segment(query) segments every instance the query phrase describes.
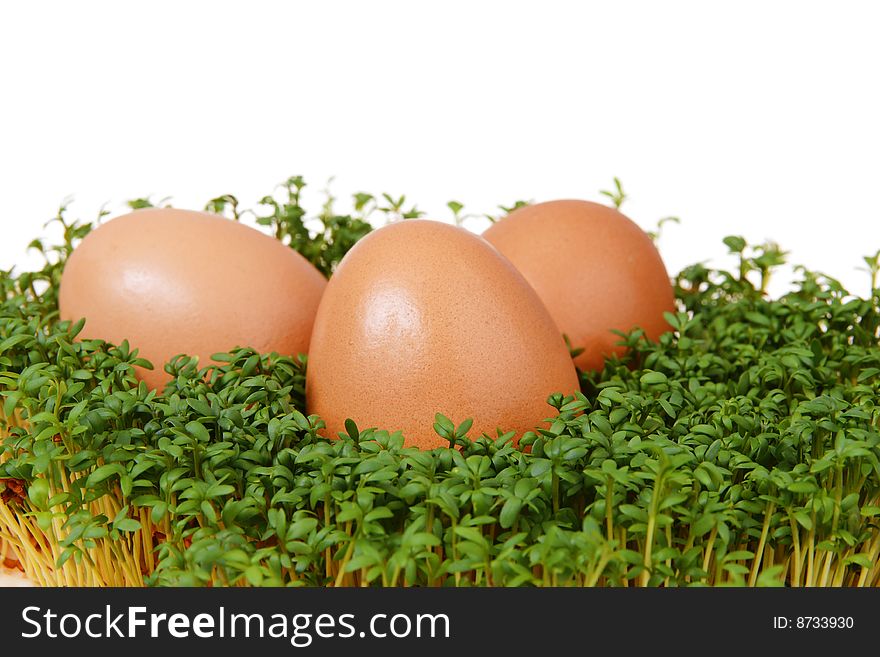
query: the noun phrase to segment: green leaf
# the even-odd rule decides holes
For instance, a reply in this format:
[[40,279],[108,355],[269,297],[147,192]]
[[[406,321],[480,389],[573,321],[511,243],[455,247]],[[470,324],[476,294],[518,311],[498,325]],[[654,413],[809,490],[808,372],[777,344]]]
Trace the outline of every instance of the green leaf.
[[454,434],[455,427],[452,421],[445,416],[437,412],[435,416],[434,430],[439,436],[447,439],[451,438]]
[[668,379],[666,375],[660,372],[647,372],[640,377],[640,382],[644,387],[660,386],[664,386],[668,384]]
[[47,508],[50,489],[49,482],[41,478],[32,481],[28,486],[27,494],[30,501],[34,507],[40,510],[44,510]]
[[137,531],[141,529],[141,525],[139,521],[130,518],[126,518],[121,520],[113,524],[114,529],[124,532],[133,532]]
[[124,466],[118,463],[113,463],[101,466],[95,469],[88,477],[86,483],[87,487],[95,487],[115,475],[120,477],[126,473]]
[[186,424],[185,428],[187,433],[201,443],[209,443],[211,440],[210,434],[205,426],[198,422],[191,421]]
[[499,522],[502,528],[507,529],[511,528],[519,515],[523,504],[522,500],[516,497],[510,497],[505,502],[501,509],[499,516]]
[[801,510],[795,511],[793,515],[797,522],[805,529],[809,531],[813,528],[813,524],[811,516],[806,511]]

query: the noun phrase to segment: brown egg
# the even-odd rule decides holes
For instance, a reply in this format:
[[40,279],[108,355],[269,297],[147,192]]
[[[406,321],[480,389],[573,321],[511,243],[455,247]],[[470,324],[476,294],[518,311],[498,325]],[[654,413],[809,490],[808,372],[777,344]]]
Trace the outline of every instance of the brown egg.
[[514,264],[535,289],[559,327],[569,338],[573,347],[585,349],[574,361],[581,370],[599,370],[603,368],[605,355],[623,354],[623,347],[615,344],[621,339],[612,329],[628,331],[639,326],[652,341],[670,329],[662,313],[674,311],[674,295],[668,274],[658,252],[649,236],[619,211],[600,204],[577,200],[559,200],[532,205],[516,210],[487,229],[483,236]]
[[511,264],[483,239],[461,228],[433,221],[408,220],[383,227],[364,238],[348,253],[329,282],[316,317],[309,359],[306,394],[309,412],[320,414],[327,424],[326,436],[335,437],[349,417],[362,429],[370,427],[402,431],[407,444],[427,449],[446,444],[432,429],[435,413],[443,413],[457,424],[473,418],[472,437],[484,432],[494,437],[498,428],[523,432],[542,424],[554,411],[545,401],[552,392],[571,394],[578,389],[577,374],[559,331],[533,290]]
[[125,339],[155,366],[153,371],[139,369],[138,374],[152,388],[161,388],[169,378],[162,368],[171,357],[183,353],[200,357],[200,365],[209,365],[211,355],[240,346],[289,355],[307,352],[315,313],[326,283],[325,277],[297,252],[253,228],[213,214],[175,209],[144,209],[113,219],[89,233],[67,261],[60,288],[60,316],[64,319],[86,318],[82,338],[100,338],[117,344]]

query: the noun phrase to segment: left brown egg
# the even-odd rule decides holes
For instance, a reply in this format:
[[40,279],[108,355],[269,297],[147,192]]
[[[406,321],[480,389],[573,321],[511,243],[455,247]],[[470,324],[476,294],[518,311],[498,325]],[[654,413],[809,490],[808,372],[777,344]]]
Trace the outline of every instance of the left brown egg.
[[60,317],[67,320],[86,319],[81,338],[97,338],[118,344],[124,339],[155,367],[152,371],[138,368],[138,374],[150,387],[161,389],[169,378],[163,366],[172,357],[182,353],[199,357],[200,365],[209,364],[211,355],[241,346],[288,355],[307,353],[317,308],[327,281],[321,273],[297,252],[257,230],[215,214],[167,208],[149,208],[116,217],[90,232],[72,253],[64,269],[59,292]]

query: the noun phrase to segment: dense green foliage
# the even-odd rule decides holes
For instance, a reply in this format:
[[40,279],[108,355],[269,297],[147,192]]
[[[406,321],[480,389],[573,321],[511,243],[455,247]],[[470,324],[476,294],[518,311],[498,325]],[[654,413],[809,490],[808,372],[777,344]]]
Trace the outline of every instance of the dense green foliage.
[[[653,345],[634,333],[621,337],[632,347],[627,359],[610,361],[602,374],[583,376],[582,395],[548,400],[549,429],[524,435],[516,448],[509,435],[467,436],[468,419],[437,417],[436,430],[451,446],[429,452],[403,447],[402,436],[348,424],[348,434],[331,441],[320,436],[321,419],[303,414],[305,360],[238,349],[219,358],[223,364],[200,369],[184,355],[165,366],[175,376],[160,396],[133,377],[138,354],[131,347],[75,338],[82,325],[57,322],[57,285],[65,257],[90,226],[67,223],[61,215],[65,243],[55,249],[36,244],[47,255],[47,267],[37,273],[1,273],[0,340],[0,537],[22,558],[28,574],[44,584],[262,585],[624,585],[763,584],[876,585],[880,579],[880,427],[880,298],[855,298],[832,279],[801,268],[795,290],[774,301],[764,291],[768,277],[784,256],[773,244],[751,249],[737,236],[724,241],[742,263],[735,274],[692,265],[675,279],[680,312],[668,317],[673,330]],[[328,201],[312,231],[299,201],[301,179],[290,179],[286,202],[266,202],[273,212],[259,221],[327,273],[369,228],[365,216],[335,216]],[[208,207],[240,216],[234,196],[214,199]],[[377,202],[370,195],[358,195],[359,210]],[[876,288],[878,258],[867,259]]]

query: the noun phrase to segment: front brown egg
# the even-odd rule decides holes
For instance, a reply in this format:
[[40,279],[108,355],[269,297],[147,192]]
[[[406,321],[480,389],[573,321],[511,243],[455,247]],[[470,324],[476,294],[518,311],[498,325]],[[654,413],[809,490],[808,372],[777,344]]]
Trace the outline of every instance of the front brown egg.
[[559,330],[533,290],[511,264],[483,239],[462,229],[439,222],[414,220],[387,225],[364,238],[345,256],[328,284],[316,317],[310,351],[306,393],[309,412],[319,414],[327,424],[326,436],[335,437],[349,417],[360,427],[402,431],[407,444],[427,449],[447,444],[432,429],[435,413],[441,413],[458,423],[470,418],[474,421],[471,435],[487,434],[494,437],[497,430],[523,432],[539,426],[553,412],[546,400],[551,393],[571,394],[579,388],[576,372]]
[[176,354],[198,355],[201,365],[208,365],[211,355],[241,346],[288,355],[308,352],[313,320],[327,279],[296,251],[254,229],[214,214],[166,208],[150,208],[120,216],[93,230],[74,251],[64,268],[59,295],[61,319],[86,320],[81,337],[102,339],[117,344],[125,340],[156,368],[151,371],[138,368],[138,374],[151,388],[161,388],[170,377],[162,368]]
[[655,340],[669,328],[663,314],[675,310],[673,289],[661,257],[649,236],[632,221],[615,209],[595,203],[577,200],[559,200],[532,205],[516,210],[487,229],[483,236],[511,261],[535,289],[559,327],[569,338],[573,347],[584,350],[574,361],[582,370],[602,370],[606,356],[623,353],[624,349],[617,344],[621,338],[612,330],[627,331],[640,327],[649,339]]

